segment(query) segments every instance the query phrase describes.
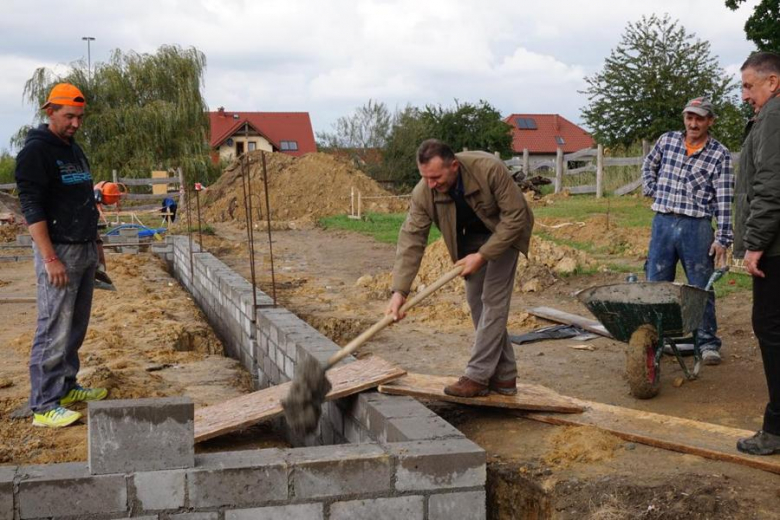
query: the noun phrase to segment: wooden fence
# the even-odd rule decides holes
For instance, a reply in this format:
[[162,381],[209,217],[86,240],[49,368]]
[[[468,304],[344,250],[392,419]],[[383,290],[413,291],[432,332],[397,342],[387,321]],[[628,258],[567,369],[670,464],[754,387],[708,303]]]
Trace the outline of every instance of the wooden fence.
[[[139,186],[172,185],[179,187],[175,193],[129,193],[122,197],[122,201],[160,201],[173,195],[178,195],[179,199],[179,207],[183,207],[184,201],[184,196],[182,188],[184,185],[183,173],[180,167],[174,177],[150,178],[136,178],[118,177],[116,170],[112,171],[112,179],[114,183],[123,184],[128,187]],[[140,205],[134,204],[123,209],[130,211],[144,211],[160,209],[160,204],[150,204]],[[6,184],[0,184],[0,190],[11,191],[16,189],[16,183],[10,183]]]
[[[564,190],[563,183],[564,176],[580,176],[587,173],[595,173],[596,184],[584,184],[573,186],[566,186],[566,190],[573,194],[586,194],[595,193],[598,199],[604,195],[604,182],[605,168],[612,166],[637,166],[637,178],[628,183],[617,188],[612,193],[619,196],[633,192],[642,186],[641,169],[644,159],[649,152],[650,148],[648,141],[643,141],[643,156],[631,157],[605,157],[602,144],[592,148],[583,149],[569,154],[564,154],[561,148],[557,148],[556,160],[531,160],[527,149],[523,150],[522,158],[518,157],[505,161],[508,167],[522,170],[528,177],[538,172],[545,173],[554,171],[554,190],[556,194]],[[575,168],[567,168],[571,162],[583,162],[588,164]],[[733,163],[737,164],[739,160],[739,152],[732,152]]]

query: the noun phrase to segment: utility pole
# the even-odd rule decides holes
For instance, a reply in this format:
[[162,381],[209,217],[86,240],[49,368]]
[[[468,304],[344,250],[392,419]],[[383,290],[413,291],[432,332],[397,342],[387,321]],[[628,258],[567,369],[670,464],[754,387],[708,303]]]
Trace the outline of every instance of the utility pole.
[[90,36],[84,36],[86,37],[82,37],[82,40],[87,42],[88,54],[88,82],[91,83],[91,52],[90,43],[95,40],[95,38]]

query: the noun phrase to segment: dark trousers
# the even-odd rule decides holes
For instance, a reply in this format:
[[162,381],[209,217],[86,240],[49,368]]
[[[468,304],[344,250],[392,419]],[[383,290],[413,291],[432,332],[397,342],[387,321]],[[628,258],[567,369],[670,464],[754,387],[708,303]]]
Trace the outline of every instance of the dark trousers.
[[[708,254],[714,239],[711,218],[697,218],[674,214],[656,213],[652,225],[651,238],[646,266],[646,276],[648,281],[674,281],[678,261],[682,264],[688,283],[701,288],[705,287],[714,270],[714,258]],[[701,348],[719,350],[722,342],[717,335],[717,327],[714,294],[711,293],[707,302],[701,325],[698,330],[698,337]]]
[[59,405],[59,401],[76,383],[76,376],[80,367],[78,352],[85,337],[90,317],[97,257],[97,245],[93,242],[84,244],[54,244],[55,252],[66,267],[69,280],[67,287],[57,288],[50,284],[39,251],[35,247],[35,267],[37,278],[37,308],[38,312],[37,327],[32,347],[29,366],[31,387],[30,408],[36,413],[44,413]]
[[780,435],[780,306],[777,301],[780,290],[780,256],[763,257],[759,263],[759,268],[766,274],[765,278],[753,277],[753,301],[752,320],[753,328],[760,346],[769,395],[769,401],[766,407],[764,417],[763,430],[776,435]]

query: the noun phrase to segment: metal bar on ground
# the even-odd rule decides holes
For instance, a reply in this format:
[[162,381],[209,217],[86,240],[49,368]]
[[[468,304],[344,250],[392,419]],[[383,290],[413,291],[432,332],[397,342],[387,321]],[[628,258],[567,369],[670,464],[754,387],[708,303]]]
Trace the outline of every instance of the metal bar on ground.
[[549,307],[535,307],[526,310],[529,314],[555,322],[562,323],[568,325],[575,325],[585,330],[610,338],[613,337],[600,322],[573,314],[568,313]]

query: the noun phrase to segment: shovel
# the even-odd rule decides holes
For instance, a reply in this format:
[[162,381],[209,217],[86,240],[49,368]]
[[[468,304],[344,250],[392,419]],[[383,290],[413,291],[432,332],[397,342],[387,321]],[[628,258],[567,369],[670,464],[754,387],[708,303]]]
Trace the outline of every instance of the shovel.
[[[322,410],[322,404],[331,387],[326,375],[326,371],[352,353],[376,334],[394,321],[393,316],[387,315],[357,337],[329,358],[324,367],[312,357],[306,357],[295,370],[295,375],[287,397],[282,401],[282,405],[288,425],[295,434],[308,434],[315,430],[319,421]],[[401,308],[401,312],[406,312],[460,274],[463,267],[457,266],[420,292],[405,302]]]

